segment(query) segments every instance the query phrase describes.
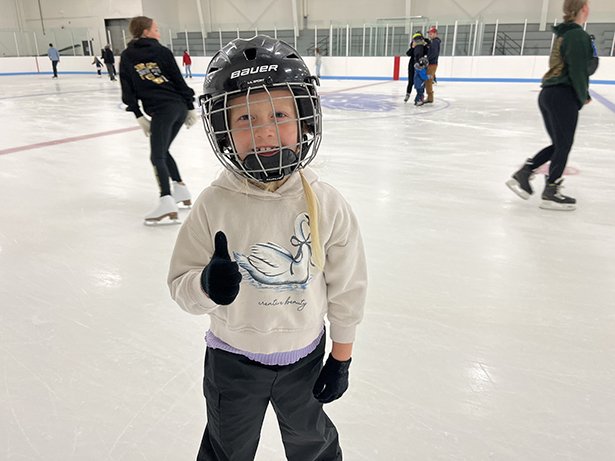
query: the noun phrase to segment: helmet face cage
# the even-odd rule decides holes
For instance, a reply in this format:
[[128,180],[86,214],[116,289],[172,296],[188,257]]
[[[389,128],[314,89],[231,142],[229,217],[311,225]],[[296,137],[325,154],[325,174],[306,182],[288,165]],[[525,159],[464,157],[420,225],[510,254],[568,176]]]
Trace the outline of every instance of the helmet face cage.
[[[314,83],[287,83],[251,87],[244,91],[238,90],[203,99],[203,115],[206,133],[217,157],[226,168],[256,181],[265,182],[278,180],[300,168],[307,166],[315,156],[321,140],[321,110]],[[274,117],[267,121],[261,120],[254,122],[251,112],[251,96],[259,93],[267,96],[258,100],[259,105],[266,103]],[[275,132],[275,146],[267,146],[267,157],[263,157],[258,154],[260,148],[255,131],[266,127],[273,128]],[[276,117],[280,102],[291,99],[295,114],[285,120],[280,120]],[[245,109],[248,121],[247,126],[234,127],[230,118],[231,109]],[[296,124],[297,138],[285,144],[279,132],[290,123]],[[240,152],[237,146],[237,140],[239,136],[250,138],[250,148],[248,152]],[[288,94],[281,96],[277,90],[286,90]]]
[[[215,56],[210,64],[204,87],[204,95],[200,97],[204,126],[215,155],[226,168],[247,178],[261,182],[268,182],[278,180],[307,165],[314,159],[320,143],[322,130],[322,119],[320,103],[316,88],[319,79],[310,75],[308,68],[292,47],[284,42],[265,36],[257,36],[251,39],[237,39],[232,41]],[[294,131],[289,129],[289,124],[294,124]],[[233,110],[235,120],[230,119]]]

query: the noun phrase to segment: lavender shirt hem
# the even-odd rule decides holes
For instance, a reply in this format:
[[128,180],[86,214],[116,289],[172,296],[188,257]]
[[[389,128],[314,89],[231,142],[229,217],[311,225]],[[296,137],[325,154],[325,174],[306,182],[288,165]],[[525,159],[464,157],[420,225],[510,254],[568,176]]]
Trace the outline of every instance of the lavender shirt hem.
[[205,340],[209,348],[222,350],[247,357],[249,359],[265,365],[272,365],[285,366],[295,363],[308,355],[315,350],[320,342],[325,330],[323,328],[317,338],[304,348],[298,350],[285,352],[278,352],[270,354],[255,353],[244,351],[234,348],[217,337],[209,329],[205,336]]

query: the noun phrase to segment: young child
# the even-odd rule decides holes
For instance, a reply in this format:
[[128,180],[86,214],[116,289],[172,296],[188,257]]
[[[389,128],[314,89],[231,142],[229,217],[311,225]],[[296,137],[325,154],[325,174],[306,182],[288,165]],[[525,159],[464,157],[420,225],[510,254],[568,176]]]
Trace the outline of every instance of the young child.
[[101,76],[101,71],[103,64],[98,57],[95,56],[93,61],[91,64],[96,66],[97,73],[100,78]]
[[418,61],[414,66],[415,70],[414,75],[414,86],[417,92],[414,102],[415,106],[422,106],[424,102],[425,82],[431,78],[427,73],[428,61],[427,57],[421,57]]
[[[342,460],[337,430],[321,406],[337,399],[346,391],[356,326],[362,318],[367,286],[366,263],[357,220],[349,205],[333,187],[321,181],[307,166],[316,155],[321,139],[321,108],[315,85],[318,81],[292,46],[267,36],[257,36],[251,39],[235,39],[218,52],[209,64],[201,102],[206,131],[214,152],[226,169],[199,197],[179,233],[171,261],[168,281],[172,297],[188,313],[210,315],[204,374],[204,391],[207,407],[207,422],[197,460],[254,460],[265,412],[270,402],[278,418],[287,459]],[[329,319],[332,349],[323,367],[325,350],[325,316]]]

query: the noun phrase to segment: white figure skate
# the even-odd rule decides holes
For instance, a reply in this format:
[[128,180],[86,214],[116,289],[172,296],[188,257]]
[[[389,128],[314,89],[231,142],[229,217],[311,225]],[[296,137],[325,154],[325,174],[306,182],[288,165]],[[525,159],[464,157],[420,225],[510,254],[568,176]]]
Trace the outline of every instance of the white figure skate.
[[176,203],[182,203],[185,207],[190,207],[192,204],[190,191],[188,190],[187,186],[178,182],[172,181],[172,196]]
[[[174,224],[179,224],[178,215],[178,208],[172,196],[167,195],[160,198],[160,201],[157,207],[145,216],[144,224],[147,225]],[[167,220],[164,218],[170,218]]]

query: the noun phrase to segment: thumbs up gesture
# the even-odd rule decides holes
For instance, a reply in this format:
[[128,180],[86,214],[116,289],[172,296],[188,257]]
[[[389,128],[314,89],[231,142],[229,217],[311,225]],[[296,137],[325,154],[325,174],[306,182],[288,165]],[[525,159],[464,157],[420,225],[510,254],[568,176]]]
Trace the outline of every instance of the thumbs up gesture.
[[211,300],[220,305],[227,305],[232,303],[235,299],[239,291],[239,288],[242,277],[239,271],[237,263],[231,260],[228,250],[228,245],[226,236],[222,231],[218,231],[215,236],[215,249],[212,257],[209,263],[202,272],[201,277],[201,286]]

